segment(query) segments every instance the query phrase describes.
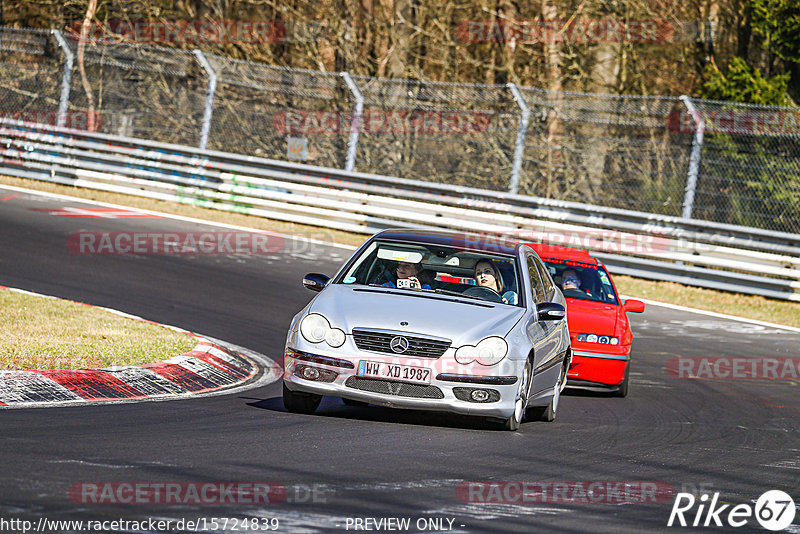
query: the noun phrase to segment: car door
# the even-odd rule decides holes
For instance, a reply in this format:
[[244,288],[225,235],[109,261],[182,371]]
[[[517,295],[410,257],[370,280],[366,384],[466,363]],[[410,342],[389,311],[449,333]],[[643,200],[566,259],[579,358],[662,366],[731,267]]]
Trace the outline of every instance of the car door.
[[530,294],[526,296],[532,303],[534,311],[531,318],[531,322],[527,325],[527,333],[534,347],[535,356],[532,386],[530,391],[532,397],[551,390],[558,380],[560,371],[559,344],[560,321],[539,321],[535,310],[537,305],[547,301],[547,291],[534,255],[526,254],[525,259],[530,286]]

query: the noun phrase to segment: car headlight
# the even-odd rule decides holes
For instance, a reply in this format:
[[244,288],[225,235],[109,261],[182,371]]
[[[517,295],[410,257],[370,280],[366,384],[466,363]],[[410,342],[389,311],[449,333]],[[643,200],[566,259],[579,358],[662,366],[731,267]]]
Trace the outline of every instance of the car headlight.
[[465,345],[456,350],[455,357],[456,361],[461,364],[465,365],[475,361],[481,365],[490,366],[497,364],[507,355],[508,349],[507,343],[502,337],[493,336],[485,338],[475,345]]
[[346,337],[344,332],[340,329],[331,327],[329,322],[322,314],[312,313],[302,319],[300,326],[300,331],[303,337],[308,341],[312,343],[319,343],[323,341],[333,347],[338,347],[344,344]]
[[619,345],[619,338],[612,336],[601,335],[593,334],[588,334],[582,333],[577,335],[577,341],[583,342],[608,344],[615,345]]

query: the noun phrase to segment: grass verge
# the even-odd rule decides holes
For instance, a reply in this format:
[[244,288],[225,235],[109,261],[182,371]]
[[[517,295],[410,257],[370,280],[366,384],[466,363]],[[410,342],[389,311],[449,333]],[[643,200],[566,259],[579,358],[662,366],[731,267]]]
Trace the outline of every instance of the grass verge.
[[104,310],[69,301],[21,293],[10,289],[0,288],[0,349],[0,370],[56,369],[79,369],[137,365],[159,361],[188,352],[197,344],[194,338],[159,325],[120,316]]
[[[800,328],[800,303],[769,299],[762,297],[730,293],[681,285],[676,283],[651,281],[623,276],[615,276],[614,280],[620,292],[627,295],[747,318],[792,326]],[[0,176],[0,183],[94,200],[236,225],[355,246],[363,242],[366,236],[351,233],[273,220],[164,201],[154,200],[133,196],[78,188],[25,179]]]
[[652,281],[617,275],[613,278],[619,292],[632,297],[637,297],[730,315],[796,327],[800,327],[800,303],[791,302],[756,296],[725,292],[688,286],[671,282]]

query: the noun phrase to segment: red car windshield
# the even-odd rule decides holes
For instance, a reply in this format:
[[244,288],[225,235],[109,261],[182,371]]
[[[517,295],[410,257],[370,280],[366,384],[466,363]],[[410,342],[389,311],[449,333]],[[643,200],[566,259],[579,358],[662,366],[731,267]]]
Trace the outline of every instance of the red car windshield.
[[600,266],[571,260],[551,259],[543,259],[543,260],[555,282],[562,290],[565,297],[614,304],[619,304],[618,298],[607,272]]

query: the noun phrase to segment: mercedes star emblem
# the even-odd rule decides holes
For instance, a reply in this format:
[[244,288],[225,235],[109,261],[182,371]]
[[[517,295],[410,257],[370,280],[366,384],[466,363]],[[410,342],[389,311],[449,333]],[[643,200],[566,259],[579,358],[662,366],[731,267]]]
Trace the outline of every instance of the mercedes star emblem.
[[394,353],[403,353],[407,351],[409,347],[409,342],[405,337],[401,336],[396,336],[390,340],[390,347]]

